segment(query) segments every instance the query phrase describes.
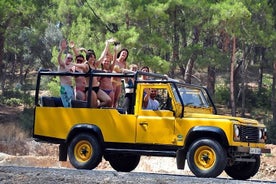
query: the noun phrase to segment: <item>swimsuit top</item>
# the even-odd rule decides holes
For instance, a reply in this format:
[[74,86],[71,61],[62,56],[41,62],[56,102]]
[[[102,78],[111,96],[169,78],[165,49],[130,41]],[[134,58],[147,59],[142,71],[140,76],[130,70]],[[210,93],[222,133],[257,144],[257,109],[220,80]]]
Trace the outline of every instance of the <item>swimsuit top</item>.
[[92,69],[87,61],[86,63],[89,67],[89,69],[87,73],[91,73]]
[[[111,76],[104,76],[101,78],[111,78]],[[104,73],[110,73],[107,71],[103,70]]]

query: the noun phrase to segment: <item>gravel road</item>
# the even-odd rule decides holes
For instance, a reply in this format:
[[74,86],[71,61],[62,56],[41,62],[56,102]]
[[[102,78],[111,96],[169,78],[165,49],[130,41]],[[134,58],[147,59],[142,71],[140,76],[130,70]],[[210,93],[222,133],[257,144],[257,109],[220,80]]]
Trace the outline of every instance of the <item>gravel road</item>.
[[90,183],[103,184],[133,184],[131,183],[140,184],[171,184],[190,183],[195,184],[199,183],[210,184],[220,184],[224,183],[231,184],[238,184],[271,183],[273,183],[269,181],[261,181],[253,180],[243,181],[233,180],[226,178],[215,178],[217,179],[209,178],[197,178],[193,176],[182,175],[162,174],[150,173],[134,172],[126,173],[113,171],[99,170],[87,170],[65,169],[46,168],[26,167],[4,166],[0,166],[0,183],[3,184],[17,183],[40,184],[67,183],[74,184]]

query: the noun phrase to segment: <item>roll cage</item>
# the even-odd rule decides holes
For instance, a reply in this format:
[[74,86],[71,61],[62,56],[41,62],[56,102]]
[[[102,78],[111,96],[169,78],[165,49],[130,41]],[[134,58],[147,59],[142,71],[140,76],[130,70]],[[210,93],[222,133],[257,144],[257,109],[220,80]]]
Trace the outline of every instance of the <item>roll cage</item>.
[[[89,77],[88,96],[86,106],[87,108],[91,108],[90,107],[92,84],[93,77],[120,77],[121,79],[128,78],[134,78],[134,90],[135,92],[137,88],[137,84],[142,83],[152,84],[157,83],[170,84],[173,90],[175,99],[181,104],[182,108],[180,117],[182,118],[184,115],[184,111],[185,103],[182,96],[183,90],[185,88],[197,89],[201,93],[205,95],[200,97],[209,104],[213,109],[213,114],[217,114],[216,108],[208,91],[205,87],[191,84],[184,83],[174,79],[168,77],[164,75],[139,71],[134,72],[118,73],[106,73],[99,70],[92,70],[91,73],[69,72],[60,72],[41,69],[38,72],[35,93],[35,106],[39,106],[39,95],[41,79],[42,76],[67,76],[78,77],[82,76],[85,77]],[[147,80],[142,80],[139,78],[143,75],[150,78]],[[134,104],[131,104],[132,109],[131,110],[132,114],[134,111]],[[135,102],[136,97],[134,92],[133,94],[133,102]]]

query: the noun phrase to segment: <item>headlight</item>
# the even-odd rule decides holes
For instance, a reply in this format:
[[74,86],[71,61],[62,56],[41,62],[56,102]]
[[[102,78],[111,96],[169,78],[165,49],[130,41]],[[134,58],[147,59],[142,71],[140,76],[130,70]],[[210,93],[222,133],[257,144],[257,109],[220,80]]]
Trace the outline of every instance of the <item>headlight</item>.
[[234,125],[234,140],[237,140],[235,141],[240,140],[240,130],[239,125]]
[[267,129],[266,128],[262,128],[260,129],[259,130],[259,142],[265,142],[267,138]]
[[259,139],[262,139],[263,137],[263,129],[259,129]]

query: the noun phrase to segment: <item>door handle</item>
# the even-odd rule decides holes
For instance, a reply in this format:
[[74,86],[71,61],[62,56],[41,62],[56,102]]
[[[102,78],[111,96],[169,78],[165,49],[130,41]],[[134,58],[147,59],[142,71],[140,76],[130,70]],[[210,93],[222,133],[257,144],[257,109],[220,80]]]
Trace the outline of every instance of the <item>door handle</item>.
[[146,126],[149,124],[146,122],[140,122],[139,124],[143,126],[147,125]]
[[148,126],[148,123],[146,122],[141,122],[138,124],[142,126],[144,130],[147,130]]

